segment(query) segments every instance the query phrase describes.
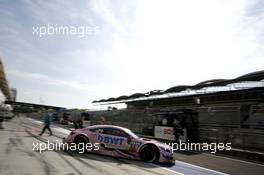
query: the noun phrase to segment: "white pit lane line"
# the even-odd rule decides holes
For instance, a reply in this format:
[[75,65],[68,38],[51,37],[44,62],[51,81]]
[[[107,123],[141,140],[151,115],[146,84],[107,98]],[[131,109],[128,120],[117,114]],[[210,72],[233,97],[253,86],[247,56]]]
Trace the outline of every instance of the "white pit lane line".
[[[228,174],[224,173],[206,168],[199,166],[187,163],[182,161],[177,161],[176,159],[175,164],[176,165],[170,166],[166,166],[155,164],[152,163],[152,165],[157,167],[171,172],[179,175],[218,175],[226,175]],[[67,129],[59,127],[53,125],[52,128],[58,132],[65,134],[69,134],[71,131]],[[41,125],[43,124],[43,122],[30,118],[26,118],[29,120],[34,123]],[[123,160],[129,163],[131,163],[131,161],[129,160]]]
[[[214,175],[212,174],[217,175],[226,175],[228,174],[224,173],[210,169],[195,165],[187,163],[182,161],[177,161],[176,159],[174,166],[170,167],[170,169],[174,169],[184,174],[197,175],[205,175],[207,174]],[[179,170],[179,168],[181,168],[184,170]]]

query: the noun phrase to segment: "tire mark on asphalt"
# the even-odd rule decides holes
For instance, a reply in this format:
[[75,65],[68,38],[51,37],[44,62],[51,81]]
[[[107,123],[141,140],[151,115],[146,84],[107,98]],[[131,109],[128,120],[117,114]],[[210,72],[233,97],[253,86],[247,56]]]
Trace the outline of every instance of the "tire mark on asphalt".
[[57,171],[55,167],[50,164],[47,159],[43,156],[41,156],[35,153],[36,152],[26,151],[27,152],[29,156],[33,156],[43,164],[44,166],[43,168],[46,175],[50,175]]
[[[107,172],[104,170],[87,162],[78,157],[73,153],[68,151],[63,151],[65,152],[73,158],[79,162],[83,164],[92,169],[94,169],[98,171],[102,174],[112,175],[112,173],[108,172]],[[48,143],[48,140],[40,137],[38,137],[29,131],[27,130],[25,130],[27,133],[39,140],[45,143]],[[23,126],[29,129],[31,129],[30,127],[24,124],[23,125]],[[59,153],[59,151],[55,151],[60,157],[62,156]],[[54,135],[53,136],[61,139],[63,138],[55,135]],[[82,156],[82,158],[86,158],[88,157]],[[81,156],[80,154],[77,155]],[[80,171],[79,172],[82,174]]]
[[[16,132],[11,132],[13,136],[9,140],[9,144],[15,147],[17,149],[15,150],[21,151],[27,154],[30,156],[36,158],[38,160],[42,163],[44,172],[47,175],[51,175],[53,171],[51,170],[55,168],[51,166],[43,157],[39,157],[38,155],[31,152],[31,154],[29,155],[29,153],[31,151],[26,150],[22,150],[20,146],[24,145],[23,141],[21,139],[17,134]],[[17,126],[21,126],[20,124],[16,123],[17,124],[19,125]]]
[[[97,166],[95,166],[85,161],[80,158],[75,156],[77,154],[71,153],[73,152],[63,151],[64,152],[60,151],[56,151],[55,149],[54,153],[55,152],[65,161],[76,171],[79,173],[77,174],[83,175],[83,173],[78,170],[75,166],[71,164],[72,163],[65,158],[65,157],[60,154],[60,152],[65,153],[65,152],[69,155],[74,159],[83,164],[92,169],[94,169],[98,171],[102,174],[112,175],[112,173],[107,172],[102,169],[101,169]],[[47,143],[48,143],[48,140],[40,137],[38,137],[30,132],[31,131],[26,130],[25,131],[33,137],[42,142]],[[88,158],[83,156],[82,156],[82,158]],[[29,128],[28,126],[24,126],[24,127]],[[54,137],[56,137],[55,135]],[[78,155],[80,155],[79,153]]]
[[[87,158],[88,157],[80,154],[76,154],[77,153],[69,152],[69,151],[65,151],[63,153],[66,152],[69,155],[76,160],[87,166],[88,167],[92,169],[95,169],[100,172],[100,174],[107,174],[107,175],[112,175],[112,173],[108,172],[105,171],[106,171],[100,168],[98,166],[93,165],[83,160],[83,159],[81,159],[81,158]],[[27,129],[26,132],[28,132],[28,134],[29,134],[37,139],[45,143],[48,143],[48,140],[40,137],[38,137],[29,131]],[[128,174],[132,174],[131,171],[125,169],[119,169],[124,171],[127,172]],[[101,159],[98,159],[98,158],[91,158],[98,161],[103,161]],[[26,125],[23,126],[26,127],[26,128],[31,129],[30,127]],[[60,151],[55,151],[56,153],[58,153],[61,158],[61,155],[59,153]],[[118,161],[118,159],[115,158],[113,158],[115,161]],[[54,135],[53,136],[58,138],[61,138]],[[119,161],[119,163],[124,163],[124,162]],[[76,157],[76,155],[78,155],[79,157]],[[128,164],[128,163],[125,163],[125,164]],[[142,169],[146,171],[145,169]],[[151,172],[151,173],[154,173],[154,172]],[[161,174],[158,174],[158,175],[161,175]],[[79,157],[81,157],[80,159]],[[90,157],[89,157],[90,158]],[[112,158],[112,157],[111,157]],[[67,161],[67,160],[66,160]]]
[[[57,153],[59,152],[55,151],[53,152],[56,152],[62,160],[64,160],[72,169],[73,167],[73,169],[76,173],[80,175],[84,175],[81,171],[77,170],[79,169],[77,168],[68,160],[63,156]],[[48,143],[46,139],[39,137],[37,137],[37,136],[33,134],[29,131],[26,129],[25,128],[25,132],[26,132],[31,136],[40,141],[46,143]]]

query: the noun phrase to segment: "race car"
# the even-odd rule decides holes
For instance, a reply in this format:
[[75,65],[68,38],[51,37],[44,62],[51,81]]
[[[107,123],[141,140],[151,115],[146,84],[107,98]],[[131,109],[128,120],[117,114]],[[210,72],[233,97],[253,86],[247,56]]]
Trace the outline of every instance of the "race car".
[[85,144],[90,143],[98,146],[98,149],[90,149],[86,152],[90,152],[122,158],[126,158],[130,159],[141,160],[147,162],[174,163],[172,148],[170,146],[152,139],[142,138],[139,137],[130,130],[119,126],[109,125],[94,125],[82,129],[78,129],[73,131],[65,138],[63,138],[63,143],[68,144],[74,143],[75,144]]

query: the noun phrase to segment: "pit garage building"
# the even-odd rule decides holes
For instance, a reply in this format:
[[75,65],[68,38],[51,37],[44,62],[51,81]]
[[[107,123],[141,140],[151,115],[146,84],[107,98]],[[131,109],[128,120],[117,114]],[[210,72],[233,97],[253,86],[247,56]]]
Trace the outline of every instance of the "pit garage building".
[[[264,71],[259,71],[241,76],[234,79],[218,79],[205,81],[192,86],[183,85],[172,87],[166,90],[154,90],[147,93],[136,93],[129,96],[124,95],[116,98],[112,98],[95,101],[92,103],[103,105],[108,105],[120,103],[126,103],[128,108],[120,110],[96,111],[91,112],[91,117],[92,123],[97,124],[103,116],[109,124],[121,125],[129,128],[135,132],[145,135],[153,136],[160,139],[171,140],[179,139],[183,141],[196,142],[222,142],[224,143],[231,142],[233,147],[250,150],[255,150],[264,151]],[[176,133],[179,137],[174,137]]]

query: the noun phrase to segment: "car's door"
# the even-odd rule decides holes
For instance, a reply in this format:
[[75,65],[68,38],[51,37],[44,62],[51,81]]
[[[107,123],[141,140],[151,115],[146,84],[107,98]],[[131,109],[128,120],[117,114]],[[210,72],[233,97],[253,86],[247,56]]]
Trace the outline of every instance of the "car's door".
[[108,127],[110,128],[105,128],[103,129],[103,133],[97,137],[98,141],[103,144],[107,148],[117,149],[124,150],[128,150],[130,146],[128,142],[129,138],[129,135],[121,129],[113,128]]
[[103,128],[92,128],[94,129],[90,129],[91,134],[90,132],[90,134],[91,138],[90,136],[90,141],[93,143],[99,143],[101,145],[103,143],[103,139],[101,139],[101,136],[103,136]]

